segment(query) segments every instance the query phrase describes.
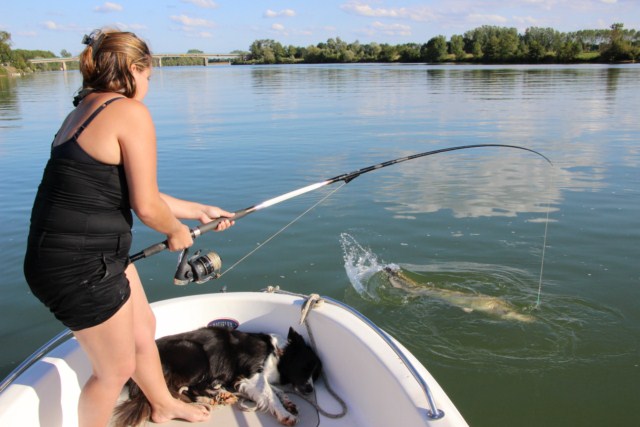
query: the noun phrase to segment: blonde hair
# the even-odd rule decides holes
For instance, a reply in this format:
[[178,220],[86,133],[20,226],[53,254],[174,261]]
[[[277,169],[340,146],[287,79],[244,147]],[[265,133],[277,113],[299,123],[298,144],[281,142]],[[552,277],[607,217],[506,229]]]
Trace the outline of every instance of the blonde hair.
[[84,37],[83,42],[88,45],[79,56],[80,70],[83,77],[83,86],[74,100],[74,105],[78,105],[81,100],[88,94],[92,92],[116,92],[130,98],[134,96],[136,92],[135,79],[131,71],[131,66],[135,65],[141,71],[152,67],[152,56],[147,44],[133,33],[108,29],[104,30],[96,30],[89,35]]

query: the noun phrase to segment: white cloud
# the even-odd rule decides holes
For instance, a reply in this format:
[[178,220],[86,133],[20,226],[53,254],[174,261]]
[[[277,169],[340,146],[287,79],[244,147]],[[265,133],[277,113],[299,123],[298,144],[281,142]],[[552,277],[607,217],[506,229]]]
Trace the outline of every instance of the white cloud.
[[53,21],[45,21],[43,24],[43,25],[46,29],[53,30],[60,30],[61,28],[62,27]]
[[617,0],[599,0],[603,3],[608,4],[616,4],[617,2]]
[[375,8],[369,5],[356,0],[351,0],[340,6],[341,9],[349,13],[369,17],[386,18],[405,19],[422,22],[431,21],[436,19],[437,15],[431,8],[424,6],[393,8]]
[[203,32],[199,32],[198,35],[201,38],[213,38],[213,34],[209,32],[205,31],[201,31]]
[[119,4],[111,2],[105,2],[104,4],[100,6],[96,6],[93,10],[100,13],[104,13],[119,12],[123,10],[123,7]]
[[210,9],[214,9],[218,8],[218,4],[211,0],[182,0],[183,3],[189,3],[201,8]]
[[[553,9],[557,5],[558,1],[559,0],[523,0],[525,4],[531,4],[537,6],[538,6],[543,9],[548,11]],[[577,1],[581,2],[584,0],[579,0]]]
[[411,36],[411,27],[407,25],[399,24],[386,24],[376,21],[371,26],[375,31],[386,35],[395,36]]
[[401,24],[386,24],[379,21],[376,21],[364,29],[356,30],[355,33],[363,35],[369,37],[375,37],[380,34],[397,37],[400,36],[412,36],[412,29],[410,26]]
[[485,24],[490,23],[503,24],[509,21],[505,17],[500,15],[480,14],[471,14],[466,17],[469,22],[479,22]]
[[294,10],[290,9],[285,9],[278,12],[268,9],[268,10],[264,12],[263,16],[267,18],[286,17],[292,17],[296,16],[296,12]]
[[283,24],[277,23],[275,23],[271,25],[271,29],[272,31],[280,36],[287,37],[290,35],[290,31],[286,29],[286,28]]
[[54,21],[49,20],[42,23],[43,27],[49,30],[56,31],[69,31],[74,30],[77,28],[70,26],[57,23]]
[[525,16],[527,17],[521,16],[514,16],[513,19],[515,22],[523,25],[532,26],[538,26],[542,23],[539,20],[530,16]]
[[122,31],[136,31],[149,29],[146,25],[142,24],[127,24],[119,22],[117,24],[116,22],[116,27]]
[[73,24],[67,25],[58,23],[51,20],[49,20],[42,23],[42,27],[48,30],[55,31],[87,31],[86,28],[81,28],[77,25]]
[[183,14],[184,15],[174,15],[170,17],[171,20],[183,24],[186,28],[199,27],[214,27],[215,25],[213,22],[202,18],[193,18]]

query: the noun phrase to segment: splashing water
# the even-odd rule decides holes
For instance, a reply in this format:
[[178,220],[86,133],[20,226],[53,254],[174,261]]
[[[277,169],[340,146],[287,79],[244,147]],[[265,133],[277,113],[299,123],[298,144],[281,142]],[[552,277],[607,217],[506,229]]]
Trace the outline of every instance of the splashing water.
[[370,280],[374,275],[382,270],[386,267],[395,268],[399,267],[394,264],[385,264],[379,260],[377,256],[369,249],[363,247],[350,235],[343,232],[340,236],[340,241],[343,251],[346,273],[355,291],[362,297],[370,300],[379,301],[380,298]]

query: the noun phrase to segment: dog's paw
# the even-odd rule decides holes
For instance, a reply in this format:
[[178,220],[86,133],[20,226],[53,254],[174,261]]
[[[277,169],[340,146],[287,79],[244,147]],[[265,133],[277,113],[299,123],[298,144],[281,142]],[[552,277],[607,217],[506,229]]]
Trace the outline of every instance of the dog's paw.
[[287,411],[294,415],[298,415],[298,411],[297,407],[294,402],[291,401],[289,397],[285,394],[281,396],[281,401],[283,405]]
[[207,390],[207,396],[198,396],[196,401],[200,403],[204,403],[215,406],[224,405],[232,405],[237,403],[238,399],[236,395],[232,393],[225,390],[215,391]]
[[295,415],[291,414],[283,415],[285,414],[279,414],[277,417],[278,423],[279,421],[282,425],[289,426],[293,426],[298,422],[298,418]]
[[234,394],[230,392],[226,391],[221,391],[217,393],[216,399],[217,401],[224,405],[231,405],[237,403],[238,399],[238,397]]

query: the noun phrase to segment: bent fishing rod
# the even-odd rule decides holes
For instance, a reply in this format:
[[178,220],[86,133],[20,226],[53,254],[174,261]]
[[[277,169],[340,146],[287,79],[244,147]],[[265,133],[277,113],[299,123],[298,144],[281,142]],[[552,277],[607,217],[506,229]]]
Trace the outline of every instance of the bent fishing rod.
[[[370,166],[362,168],[352,172],[339,175],[329,179],[300,188],[267,200],[255,205],[234,212],[234,216],[230,218],[222,217],[215,219],[209,223],[197,226],[191,229],[191,234],[194,239],[205,233],[215,229],[218,224],[225,219],[229,219],[234,221],[244,217],[252,213],[280,203],[301,195],[338,182],[342,181],[346,184],[363,174],[399,163],[419,158],[442,153],[467,149],[491,147],[512,148],[527,151],[535,154],[545,159],[548,163],[552,165],[550,159],[535,150],[520,146],[504,144],[473,144],[444,148],[415,154],[383,162]],[[163,251],[168,248],[168,240],[150,246],[135,254],[130,256],[131,262],[135,262],[141,259],[146,258]]]

